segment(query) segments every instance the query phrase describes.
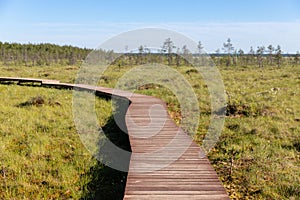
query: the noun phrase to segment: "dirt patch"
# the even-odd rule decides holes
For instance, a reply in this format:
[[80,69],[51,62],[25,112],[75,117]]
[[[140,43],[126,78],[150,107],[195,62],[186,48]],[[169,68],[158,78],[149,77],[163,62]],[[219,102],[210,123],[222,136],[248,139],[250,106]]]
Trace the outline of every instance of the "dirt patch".
[[61,106],[61,103],[52,99],[48,99],[48,101],[45,97],[38,95],[38,96],[30,98],[30,99],[24,102],[17,105],[17,107],[21,107],[34,106],[38,106],[36,107],[44,105],[57,106]]

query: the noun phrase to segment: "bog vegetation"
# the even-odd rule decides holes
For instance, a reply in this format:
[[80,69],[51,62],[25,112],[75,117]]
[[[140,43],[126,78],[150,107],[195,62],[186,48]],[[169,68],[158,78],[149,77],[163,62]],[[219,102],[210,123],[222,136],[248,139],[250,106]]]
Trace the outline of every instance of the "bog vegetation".
[[[227,113],[225,125],[219,142],[209,154],[209,158],[232,199],[300,199],[300,104],[299,100],[300,88],[300,66],[298,53],[291,55],[285,55],[279,46],[259,47],[246,53],[242,50],[235,50],[229,38],[223,45],[223,52],[218,51],[210,56],[222,74],[227,96]],[[0,142],[0,199],[12,199],[16,198],[33,199],[42,198],[53,199],[57,198],[66,199],[71,198],[80,199],[100,197],[110,199],[121,199],[126,179],[126,174],[118,172],[104,166],[91,157],[80,141],[72,120],[72,92],[67,90],[13,85],[0,85]],[[25,45],[0,43],[1,57],[0,76],[28,77],[54,79],[64,82],[74,82],[81,62],[91,50],[45,44],[37,45]],[[201,75],[187,61],[173,52],[177,49],[169,50],[168,45],[174,46],[171,40],[166,40],[160,53],[152,53],[144,46],[140,46],[139,52],[126,54],[114,60],[117,55],[110,51],[100,51],[112,63],[102,76],[99,85],[109,87],[114,87],[119,77],[127,71],[140,64],[155,62],[164,63],[181,73],[192,85],[199,101],[200,111],[199,128],[193,139],[200,144],[206,133],[210,120],[210,101],[207,87]],[[179,125],[182,118],[178,101],[172,92],[159,85],[150,84],[136,88],[136,92],[156,96],[166,101],[171,116]],[[96,108],[100,126],[115,133],[118,131],[111,117],[112,111],[111,101],[97,98]],[[199,42],[197,54],[191,54],[186,46],[178,51],[185,57],[189,56],[193,59],[198,59],[203,47]]]

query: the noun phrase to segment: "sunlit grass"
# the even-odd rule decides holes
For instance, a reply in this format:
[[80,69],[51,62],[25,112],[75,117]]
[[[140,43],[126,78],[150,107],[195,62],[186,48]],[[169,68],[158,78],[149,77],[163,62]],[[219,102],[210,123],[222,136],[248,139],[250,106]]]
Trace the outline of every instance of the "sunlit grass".
[[[56,198],[65,199],[72,198],[79,199],[86,191],[86,186],[91,180],[89,172],[90,168],[96,166],[97,162],[84,147],[76,131],[72,116],[72,91],[68,90],[61,90],[46,88],[9,85],[0,85],[0,145],[0,199],[58,199]],[[100,126],[104,126],[111,115],[111,102],[101,99],[97,99],[96,108]],[[22,105],[36,95],[41,97],[46,101],[41,105]]]
[[[228,104],[230,108],[220,140],[216,146],[209,154],[209,158],[232,199],[300,199],[300,193],[300,93],[300,68],[286,66],[281,68],[273,67],[266,67],[262,69],[255,67],[219,67],[227,91]],[[39,93],[47,98],[59,101],[62,105],[46,105],[39,107],[34,106],[22,108],[15,106],[37,95],[15,86],[1,86],[1,107],[0,111],[2,139],[1,144],[0,158],[2,166],[12,166],[12,170],[5,172],[6,179],[11,179],[2,182],[1,193],[13,196],[25,188],[34,188],[39,191],[46,187],[50,192],[40,193],[48,197],[53,194],[64,195],[69,189],[74,198],[81,192],[66,186],[74,183],[60,181],[72,172],[72,166],[82,166],[85,170],[95,163],[86,161],[91,157],[79,159],[76,155],[84,154],[84,150],[72,150],[68,145],[64,146],[61,141],[69,141],[72,146],[76,145],[75,140],[67,138],[77,137],[69,114],[71,108],[66,106],[70,100],[70,91],[36,88],[29,89],[44,91]],[[55,79],[71,83],[75,80],[78,67],[53,66],[49,67],[10,67],[0,67],[0,76],[17,76]],[[192,68],[188,67],[173,68],[183,74],[193,87],[199,102],[200,112],[200,125],[194,139],[200,144],[206,133],[210,118],[210,101],[206,84],[199,73],[186,73]],[[136,88],[136,92],[156,96],[166,101],[171,116],[179,125],[181,118],[180,105],[173,93],[164,87],[154,87],[142,88]],[[38,145],[39,143],[48,144],[50,152],[61,158],[67,152],[73,152],[76,162],[70,166],[64,163],[62,158],[60,164],[65,174],[59,176],[48,170],[45,163],[54,161],[45,161],[44,156],[49,154],[49,150]],[[103,79],[98,83],[102,86],[114,87],[120,76],[132,67],[125,66],[119,67],[111,66],[105,71]],[[36,170],[27,175],[22,173],[24,167],[33,163],[31,156],[35,156],[33,149],[38,149],[42,157],[37,163],[41,170]],[[55,141],[61,143],[58,151],[51,147]],[[28,164],[14,165],[16,156],[19,162]],[[41,136],[33,140],[35,133]],[[107,116],[98,117],[104,120],[103,125]],[[109,106],[106,101],[103,109]],[[49,185],[59,186],[51,189]],[[33,176],[34,172],[41,176]],[[57,95],[56,92],[60,93],[65,95]],[[11,152],[5,155],[4,151]],[[72,136],[65,137],[68,133]],[[85,185],[84,180],[80,184]],[[63,136],[64,140],[58,139]],[[8,187],[8,182],[12,184]],[[50,121],[55,118],[54,122]]]
[[23,66],[0,66],[0,72],[1,76],[14,77],[23,77],[27,78],[32,77],[36,78],[53,79],[58,80],[62,82],[69,82],[67,83],[74,82],[74,81],[79,68],[78,66],[66,66],[56,65],[53,65],[49,66],[33,66],[29,67]]

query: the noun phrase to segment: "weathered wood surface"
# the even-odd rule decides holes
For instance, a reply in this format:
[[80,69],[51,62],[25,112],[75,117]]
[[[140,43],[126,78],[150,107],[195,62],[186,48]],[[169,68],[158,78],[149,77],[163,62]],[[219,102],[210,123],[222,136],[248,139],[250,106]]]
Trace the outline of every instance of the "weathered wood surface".
[[131,103],[128,108],[125,118],[132,151],[124,198],[125,200],[160,199],[207,199],[211,200],[218,199],[229,199],[227,194],[216,173],[212,167],[207,157],[203,157],[203,153],[201,149],[182,129],[177,126],[167,113],[167,106],[163,101],[154,97],[136,94],[129,92],[94,86],[69,84],[53,80],[33,79],[28,78],[0,77],[0,82],[37,82],[44,86],[68,88],[95,91],[102,94],[110,96],[114,95],[123,98],[129,99]]

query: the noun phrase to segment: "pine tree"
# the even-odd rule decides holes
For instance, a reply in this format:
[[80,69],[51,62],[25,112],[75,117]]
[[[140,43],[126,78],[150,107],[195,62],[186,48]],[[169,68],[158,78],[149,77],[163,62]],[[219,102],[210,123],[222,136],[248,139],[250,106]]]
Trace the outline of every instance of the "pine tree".
[[228,38],[226,43],[223,43],[223,48],[222,48],[225,53],[227,53],[227,59],[226,66],[232,65],[231,64],[231,55],[234,50],[234,48],[231,42],[231,40],[232,39]]
[[272,45],[270,45],[266,48],[268,49],[269,57],[269,64],[272,65],[273,65],[273,53],[275,49],[274,48]]
[[297,65],[298,65],[300,57],[300,55],[299,51],[297,51],[294,57],[294,64]]
[[259,46],[261,47],[257,47],[256,55],[257,57],[257,63],[260,68],[264,67],[263,66],[263,56],[265,49],[265,47],[263,46]]
[[277,45],[277,48],[275,50],[275,58],[277,66],[280,67],[282,63],[282,51],[280,45]]
[[167,53],[168,57],[168,65],[172,65],[172,52],[175,47],[176,49],[176,47],[173,42],[170,38],[167,38],[163,44],[162,48],[163,50],[163,52]]
[[245,66],[243,65],[245,65],[244,59],[245,61],[244,56],[244,51],[241,49],[238,50],[238,55],[241,65]]

